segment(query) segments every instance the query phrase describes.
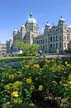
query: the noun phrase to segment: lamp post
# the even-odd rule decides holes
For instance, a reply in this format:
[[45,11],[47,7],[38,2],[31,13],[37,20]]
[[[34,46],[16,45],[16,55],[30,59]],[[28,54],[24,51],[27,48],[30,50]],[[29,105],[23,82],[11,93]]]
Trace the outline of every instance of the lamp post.
[[57,54],[58,59],[59,57],[59,49],[56,50]]

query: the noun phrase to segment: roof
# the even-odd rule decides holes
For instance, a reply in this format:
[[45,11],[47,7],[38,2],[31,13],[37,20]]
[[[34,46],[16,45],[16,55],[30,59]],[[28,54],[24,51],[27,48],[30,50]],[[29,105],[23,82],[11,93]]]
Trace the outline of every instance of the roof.
[[65,22],[65,20],[61,15],[60,20],[61,21]]
[[33,23],[37,24],[37,22],[35,18],[34,19],[31,12],[28,19],[26,22],[27,23]]

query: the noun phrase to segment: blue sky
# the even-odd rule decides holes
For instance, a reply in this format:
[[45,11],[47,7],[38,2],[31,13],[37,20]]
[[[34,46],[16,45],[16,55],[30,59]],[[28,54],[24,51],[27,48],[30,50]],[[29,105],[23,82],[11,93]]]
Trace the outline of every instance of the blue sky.
[[37,19],[38,25],[41,32],[44,27],[47,21],[51,24],[55,24],[56,25],[60,17],[61,16],[62,16],[66,19],[66,23],[69,25],[71,25],[71,0],[0,0],[0,41],[1,43],[5,43],[6,41],[7,40],[13,37],[12,33],[14,29],[20,29],[21,25],[25,24],[25,23],[29,16],[30,12],[32,12],[34,18]]

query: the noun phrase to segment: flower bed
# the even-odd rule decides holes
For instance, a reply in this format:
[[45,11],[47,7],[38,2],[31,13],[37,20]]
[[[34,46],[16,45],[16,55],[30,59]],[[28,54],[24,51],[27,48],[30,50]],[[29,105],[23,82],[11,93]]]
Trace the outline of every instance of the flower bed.
[[20,67],[16,68],[13,68],[9,66],[5,66],[2,68],[0,68],[0,107],[3,108],[71,108],[70,104],[71,102],[71,64],[66,61],[63,64],[61,59],[55,59],[51,60],[45,59],[40,59],[38,64],[35,63],[34,59],[33,59],[28,63],[25,61],[22,62]]

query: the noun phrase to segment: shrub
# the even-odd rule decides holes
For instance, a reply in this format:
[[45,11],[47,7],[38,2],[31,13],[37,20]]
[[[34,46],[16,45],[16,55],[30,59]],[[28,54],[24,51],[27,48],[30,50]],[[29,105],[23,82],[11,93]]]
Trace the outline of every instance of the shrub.
[[6,66],[4,68],[0,68],[0,103],[0,107],[5,108],[37,108],[35,107],[42,108],[70,108],[71,98],[71,63],[66,62],[68,61],[62,62],[62,60],[58,58],[59,59],[54,59],[50,60],[46,59],[39,59],[39,62],[36,64],[34,59],[33,59],[27,63],[26,61],[22,61],[21,66],[18,68],[13,68]]

